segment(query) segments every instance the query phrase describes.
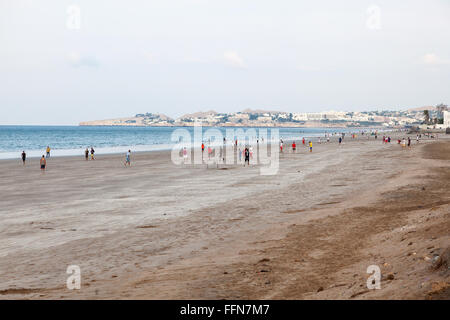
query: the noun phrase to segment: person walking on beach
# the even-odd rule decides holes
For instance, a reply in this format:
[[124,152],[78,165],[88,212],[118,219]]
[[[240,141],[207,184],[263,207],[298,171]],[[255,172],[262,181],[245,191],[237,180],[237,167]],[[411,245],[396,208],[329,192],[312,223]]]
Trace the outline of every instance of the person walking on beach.
[[90,149],[86,148],[85,153],[85,160],[88,161],[89,159],[89,150]]
[[310,152],[312,152],[312,141],[309,141],[309,144]]
[[296,148],[296,144],[294,140],[292,144],[292,149],[295,154]]
[[50,158],[50,152],[51,150],[49,146],[47,146],[46,151],[46,157],[49,158]]
[[238,153],[239,151],[239,161],[241,164],[242,158],[242,151],[240,147]]
[[94,155],[95,151],[93,147],[92,146],[90,151],[91,155],[91,160],[95,160]]
[[342,138],[340,137],[339,137],[339,144],[340,146],[342,142]]
[[42,172],[44,172],[46,168],[46,159],[44,155],[42,155],[42,158],[40,160],[40,167]]
[[407,145],[410,150],[411,148],[411,140],[409,136],[408,139]]
[[130,160],[131,154],[131,150],[128,150],[127,154],[126,155],[125,168],[128,164],[128,166],[131,166],[131,162]]
[[302,143],[305,147],[305,138],[302,139]]
[[22,161],[23,161],[23,165],[25,166],[26,158],[26,154],[24,150],[21,155]]
[[201,146],[202,154],[202,164],[204,160],[204,154],[205,146],[203,142],[202,142]]
[[246,162],[247,162],[249,166],[250,156],[249,149],[247,148],[245,148],[245,153],[244,151],[245,156],[245,160],[244,165],[244,167]]

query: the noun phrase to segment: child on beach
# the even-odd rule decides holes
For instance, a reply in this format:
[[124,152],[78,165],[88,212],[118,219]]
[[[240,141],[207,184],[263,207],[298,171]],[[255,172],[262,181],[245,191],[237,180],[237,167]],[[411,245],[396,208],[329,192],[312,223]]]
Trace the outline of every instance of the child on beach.
[[95,150],[94,151],[93,147],[91,147],[91,152],[90,150],[91,156],[91,160],[95,160],[94,156]]
[[312,141],[309,141],[309,144],[310,152],[312,152]]
[[296,148],[296,144],[294,140],[292,144],[292,149],[295,154]]
[[86,148],[85,153],[85,160],[88,161],[89,159],[89,150],[90,149]]
[[49,158],[50,158],[50,152],[51,150],[49,146],[47,146],[46,151],[46,157]]

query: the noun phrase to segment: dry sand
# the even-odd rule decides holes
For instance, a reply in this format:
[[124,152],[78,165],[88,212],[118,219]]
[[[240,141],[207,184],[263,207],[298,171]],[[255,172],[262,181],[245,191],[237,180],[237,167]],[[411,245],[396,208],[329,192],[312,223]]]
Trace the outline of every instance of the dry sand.
[[[315,144],[313,154],[300,145],[297,154],[285,153],[280,156],[280,172],[274,176],[260,176],[258,167],[230,166],[222,169],[172,165],[168,151],[134,154],[131,168],[123,167],[124,155],[98,156],[96,161],[85,161],[82,156],[49,159],[46,174],[40,172],[37,159],[30,159],[25,167],[18,161],[0,161],[0,299],[115,299],[379,299],[449,299],[448,249],[450,245],[450,140],[413,142],[412,150],[403,150],[395,142],[384,146],[380,140],[361,138],[353,140],[348,137],[340,148],[336,142]],[[381,290],[366,290],[367,266],[379,265],[382,271]],[[66,268],[70,265],[81,266],[81,290],[68,290]],[[441,265],[432,268],[433,255],[440,255]]]

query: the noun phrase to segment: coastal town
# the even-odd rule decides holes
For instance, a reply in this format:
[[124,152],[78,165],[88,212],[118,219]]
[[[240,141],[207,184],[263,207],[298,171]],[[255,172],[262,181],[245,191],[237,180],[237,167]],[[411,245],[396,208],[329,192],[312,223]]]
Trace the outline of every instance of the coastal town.
[[355,127],[376,126],[394,128],[419,126],[424,125],[431,126],[435,128],[442,127],[445,120],[449,121],[448,106],[443,104],[439,105],[407,109],[402,111],[362,111],[358,112],[332,111],[309,113],[300,113],[246,109],[240,112],[226,113],[220,113],[212,110],[187,114],[175,119],[165,115],[156,113],[146,113],[136,114],[134,117],[81,122],[80,126],[191,126],[200,122],[205,126],[234,126],[257,127]]

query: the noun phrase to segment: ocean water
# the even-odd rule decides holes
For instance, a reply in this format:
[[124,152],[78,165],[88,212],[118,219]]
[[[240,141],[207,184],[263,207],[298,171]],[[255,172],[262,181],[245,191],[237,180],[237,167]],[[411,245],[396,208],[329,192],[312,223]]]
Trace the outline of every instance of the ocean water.
[[[123,153],[130,149],[134,152],[138,151],[169,150],[180,141],[178,135],[172,136],[175,130],[187,130],[193,141],[194,127],[126,127],[86,126],[0,126],[0,159],[20,158],[22,150],[26,151],[28,157],[38,157],[45,153],[46,146],[50,146],[52,150],[52,156],[58,156],[83,155],[86,148],[93,146],[97,154]],[[352,128],[278,128],[279,137],[286,140],[304,137],[317,137],[322,136],[326,133],[355,132],[363,129]],[[256,136],[260,136],[260,129],[266,129],[269,138],[272,128],[240,128],[245,131],[249,129],[255,130]],[[227,130],[235,130],[239,128],[216,127],[225,137]],[[203,136],[207,130],[212,128],[202,127]],[[204,137],[197,139],[197,143],[201,140],[207,141],[208,139]],[[373,130],[365,127],[363,130],[368,131]]]

